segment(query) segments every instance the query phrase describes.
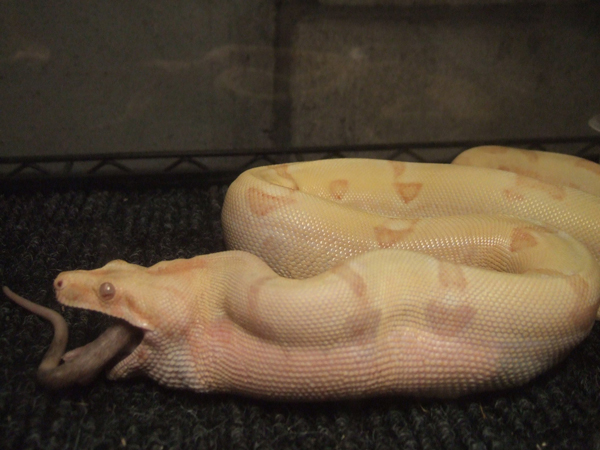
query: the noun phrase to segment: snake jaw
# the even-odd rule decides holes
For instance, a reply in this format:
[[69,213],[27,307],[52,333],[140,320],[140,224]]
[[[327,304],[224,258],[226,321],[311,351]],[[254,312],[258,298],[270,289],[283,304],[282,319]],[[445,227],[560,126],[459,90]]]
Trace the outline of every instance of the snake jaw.
[[[119,261],[113,261],[103,268],[89,271],[76,271],[64,272],[58,275],[54,283],[57,301],[62,305],[100,312],[115,318],[134,335],[105,366],[107,377],[112,380],[129,376],[137,372],[136,368],[142,366],[147,352],[143,351],[147,333],[154,329],[147,319],[142,319],[139,314],[135,314],[136,310],[128,307],[132,302],[131,296],[118,276],[105,274],[105,267],[118,265],[122,269],[132,265]],[[67,362],[87,351],[93,342],[66,353],[63,358]],[[110,296],[103,295],[107,284],[111,284],[112,292]]]
[[202,309],[212,303],[200,293],[208,289],[214,294],[210,277],[214,270],[206,270],[206,258],[200,256],[187,260],[164,261],[147,268],[120,261],[114,261],[99,269],[64,272],[58,275],[54,283],[57,300],[63,305],[97,311],[126,322],[136,337],[132,343],[113,360],[108,368],[107,377],[111,379],[128,378],[137,375],[147,375],[161,383],[173,387],[186,387],[195,373],[189,362],[192,344],[188,340],[190,334],[201,332],[203,325],[194,319],[193,308]]
[[85,385],[93,381],[102,370],[113,365],[125,354],[132,351],[142,339],[139,330],[121,320],[109,328],[95,340],[88,344],[65,353],[68,339],[68,329],[67,324],[60,314],[53,310],[30,301],[14,293],[8,287],[3,287],[3,291],[7,297],[20,306],[37,315],[51,322],[54,328],[54,336],[49,348],[45,354],[37,371],[37,378],[40,384],[50,389],[60,389],[69,387],[75,384]]

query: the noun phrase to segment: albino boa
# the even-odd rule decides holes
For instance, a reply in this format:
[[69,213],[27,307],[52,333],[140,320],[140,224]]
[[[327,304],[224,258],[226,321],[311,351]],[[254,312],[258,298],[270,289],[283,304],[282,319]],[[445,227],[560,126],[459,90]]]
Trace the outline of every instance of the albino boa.
[[[351,159],[318,161],[256,168],[243,173],[229,188],[222,213],[227,247],[238,250],[158,263],[148,269],[116,260],[97,270],[64,272],[54,282],[59,303],[99,311],[123,319],[136,337],[121,346],[137,346],[108,372],[111,379],[144,373],[164,385],[204,392],[225,391],[272,398],[317,399],[393,394],[447,397],[523,384],[564,358],[590,332],[598,312],[600,300],[600,166],[575,157],[495,147],[483,147],[462,153],[452,165],[427,164]],[[76,366],[80,355],[93,350],[93,343],[64,355],[63,373]],[[62,386],[78,380],[56,375],[49,385]]]

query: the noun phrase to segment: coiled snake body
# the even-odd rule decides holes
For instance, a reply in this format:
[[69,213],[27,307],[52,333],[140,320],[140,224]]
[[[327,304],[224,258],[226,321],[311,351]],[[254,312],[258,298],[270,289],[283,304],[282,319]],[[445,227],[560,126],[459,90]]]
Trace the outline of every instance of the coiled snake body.
[[[225,391],[272,398],[321,399],[389,394],[447,397],[523,384],[564,358],[589,333],[598,314],[600,299],[600,166],[576,157],[495,147],[482,147],[462,153],[452,165],[426,164],[354,159],[320,161],[254,168],[241,175],[228,189],[222,216],[226,242],[231,251],[182,260],[167,261],[145,268],[116,260],[97,270],[64,272],[54,281],[59,303],[99,311],[123,319],[119,326],[131,337],[115,344],[110,356],[128,346],[128,352],[108,372],[112,379],[143,373],[166,385],[204,392]],[[94,353],[94,343],[63,355],[64,364],[56,367],[65,347],[55,352],[53,367],[39,371],[46,384],[58,387],[89,378],[90,369],[77,362],[83,353]],[[5,290],[30,310],[32,305]]]

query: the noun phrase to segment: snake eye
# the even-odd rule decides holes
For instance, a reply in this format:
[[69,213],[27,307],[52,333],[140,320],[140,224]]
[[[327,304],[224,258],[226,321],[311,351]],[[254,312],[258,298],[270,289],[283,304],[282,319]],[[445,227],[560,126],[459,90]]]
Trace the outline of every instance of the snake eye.
[[100,297],[104,300],[109,300],[113,298],[116,292],[114,285],[108,282],[105,282],[100,285],[99,289],[99,293]]

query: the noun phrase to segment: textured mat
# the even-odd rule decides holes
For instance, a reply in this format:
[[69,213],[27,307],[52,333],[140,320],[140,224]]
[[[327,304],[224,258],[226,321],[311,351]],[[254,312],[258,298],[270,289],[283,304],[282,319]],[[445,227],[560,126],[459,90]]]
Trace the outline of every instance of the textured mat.
[[[36,385],[34,373],[52,336],[50,325],[2,298],[0,304],[0,447],[7,449],[169,449],[174,448],[297,449],[459,449],[600,449],[600,324],[596,324],[590,337],[559,366],[523,388],[449,401],[423,401],[398,397],[334,403],[272,403],[226,395],[205,395],[165,389],[146,379],[111,382],[102,377],[89,386],[51,393]],[[45,189],[30,193],[0,194],[0,282],[37,302],[60,309],[53,299],[52,280],[62,270],[95,268],[117,257],[146,266],[164,260],[223,250],[219,215],[225,186],[150,189]],[[85,344],[96,337],[106,324],[105,316],[65,307],[63,313],[71,328],[69,348]]]

